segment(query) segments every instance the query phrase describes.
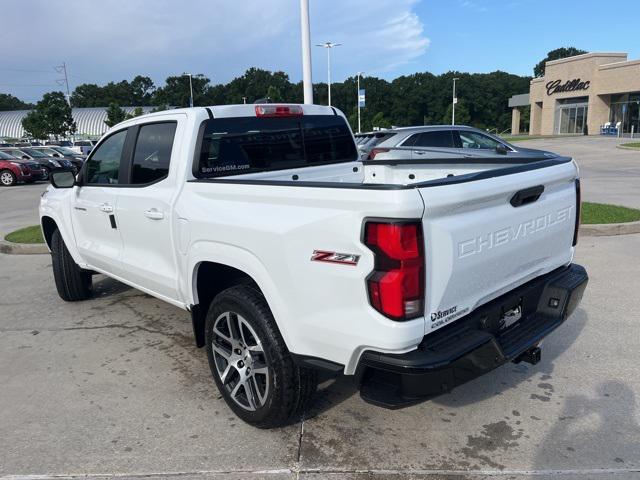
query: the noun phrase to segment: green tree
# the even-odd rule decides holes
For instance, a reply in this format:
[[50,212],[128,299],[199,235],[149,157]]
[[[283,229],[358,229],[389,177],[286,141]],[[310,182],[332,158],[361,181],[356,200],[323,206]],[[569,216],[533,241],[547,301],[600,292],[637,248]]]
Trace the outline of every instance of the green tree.
[[44,139],[48,137],[49,131],[48,127],[46,124],[44,117],[35,110],[31,110],[25,117],[22,121],[22,125],[27,135],[32,138],[39,139]]
[[72,116],[71,108],[62,92],[51,92],[43,95],[42,100],[37,103],[35,107],[23,120],[23,128],[31,135],[36,138],[45,138],[49,135],[53,135],[56,138],[73,134],[76,130],[76,125]]
[[12,95],[8,94],[0,94],[0,111],[22,110],[26,109],[33,108],[33,105],[28,104],[22,101],[16,97]]
[[543,77],[545,74],[545,70],[546,62],[574,56],[588,53],[587,51],[575,48],[576,47],[562,47],[548,52],[546,57],[534,66],[534,77]]
[[111,103],[107,109],[107,119],[103,122],[110,128],[119,123],[125,120],[127,116],[126,112],[116,103]]
[[[190,89],[189,77],[185,75],[179,75],[166,78],[165,86],[157,89],[153,98],[154,105],[169,105],[177,107],[189,107]],[[194,101],[195,106],[208,104],[206,99],[210,86],[210,79],[203,75],[198,74],[192,76],[192,81]]]
[[[457,125],[467,125],[471,123],[471,119],[469,111],[465,105],[465,103],[459,99],[455,109],[455,121]],[[453,105],[450,103],[447,108],[445,114],[442,119],[442,123],[446,125],[451,124],[452,118]]]
[[126,114],[125,119],[131,119],[137,117],[138,117],[144,114],[142,107],[137,106],[139,107],[135,107],[132,113],[130,113]]
[[379,128],[390,128],[392,125],[390,121],[384,116],[383,112],[377,112],[373,117],[371,121],[372,127]]

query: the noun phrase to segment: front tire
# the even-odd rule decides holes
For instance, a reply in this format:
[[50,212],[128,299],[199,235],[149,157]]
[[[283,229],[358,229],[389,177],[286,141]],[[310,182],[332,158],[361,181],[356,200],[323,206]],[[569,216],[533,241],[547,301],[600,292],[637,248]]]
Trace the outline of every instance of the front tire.
[[239,285],[221,292],[211,303],[206,320],[206,345],[210,368],[216,384],[227,404],[241,420],[259,428],[271,428],[283,426],[297,419],[315,391],[317,383],[317,373],[311,370],[300,368],[295,364],[279,332],[272,314],[263,296],[255,287]]
[[66,301],[79,301],[89,299],[92,295],[92,274],[80,268],[74,261],[65,245],[59,230],[56,229],[52,236],[51,244],[52,264],[55,283],[59,296]]
[[0,185],[5,186],[12,186],[16,185],[17,181],[17,178],[15,174],[9,170],[4,170],[0,171]]

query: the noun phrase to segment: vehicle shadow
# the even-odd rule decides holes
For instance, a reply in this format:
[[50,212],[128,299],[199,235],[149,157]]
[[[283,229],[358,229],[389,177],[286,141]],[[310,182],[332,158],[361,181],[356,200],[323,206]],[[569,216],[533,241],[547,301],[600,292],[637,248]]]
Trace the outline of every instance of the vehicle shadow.
[[334,378],[320,378],[318,388],[312,399],[310,404],[304,414],[306,420],[319,416],[325,412],[339,405],[358,393],[357,387],[352,377],[341,375]]
[[588,316],[584,308],[578,308],[565,323],[543,340],[541,344],[542,355],[540,363],[533,365],[525,363],[504,365],[483,376],[473,380],[467,384],[460,386],[451,393],[430,400],[440,405],[452,407],[461,406],[475,403],[516,387],[523,382],[531,381],[531,377],[539,373],[546,379],[551,379],[554,369],[554,363],[561,354],[573,345],[588,322]]
[[98,274],[93,277],[93,290],[94,298],[103,297],[107,297],[119,294],[133,289],[132,287],[104,275]]
[[535,467],[540,470],[556,469],[561,466],[572,469],[636,469],[640,464],[640,426],[637,421],[636,404],[636,397],[632,389],[626,384],[617,380],[610,380],[599,384],[595,391],[595,396],[573,395],[565,399],[563,409],[553,427],[546,435],[536,454]]

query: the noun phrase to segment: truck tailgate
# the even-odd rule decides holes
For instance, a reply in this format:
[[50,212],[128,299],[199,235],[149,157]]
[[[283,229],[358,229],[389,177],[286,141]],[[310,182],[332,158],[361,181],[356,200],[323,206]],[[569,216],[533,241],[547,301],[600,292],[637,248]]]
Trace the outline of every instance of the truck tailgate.
[[425,206],[423,222],[426,260],[425,335],[471,312],[477,307],[530,280],[571,262],[574,250],[572,246],[576,215],[576,186],[577,168],[572,161],[543,168],[465,182],[419,187]]

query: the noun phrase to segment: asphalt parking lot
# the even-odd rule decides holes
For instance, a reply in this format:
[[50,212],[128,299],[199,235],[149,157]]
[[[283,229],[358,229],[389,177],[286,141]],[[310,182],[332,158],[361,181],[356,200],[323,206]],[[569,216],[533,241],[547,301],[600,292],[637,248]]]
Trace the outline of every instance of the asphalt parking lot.
[[[168,478],[172,479],[231,478],[467,479],[508,478],[626,479],[640,477],[640,368],[640,301],[636,292],[640,283],[640,234],[614,237],[582,237],[575,260],[587,268],[591,279],[580,309],[542,345],[542,361],[537,365],[507,365],[459,388],[451,394],[401,410],[388,411],[364,403],[348,380],[340,379],[323,383],[303,421],[272,432],[257,430],[240,422],[226,406],[211,380],[205,352],[193,347],[190,320],[185,312],[104,277],[96,277],[96,299],[69,305],[59,299],[54,288],[49,255],[0,256],[0,480],[71,478]],[[574,139],[585,182],[585,199],[635,206],[640,174],[640,154],[598,146],[603,139]],[[33,208],[43,185],[0,189],[0,198],[5,206],[19,197],[30,225],[38,218]],[[609,153],[612,171],[622,167],[623,172],[603,174],[589,153],[591,143]],[[527,142],[527,146],[560,150],[568,145],[553,139]],[[0,231],[19,226],[20,220],[1,214]],[[618,185],[617,191],[594,193],[609,178]]]

